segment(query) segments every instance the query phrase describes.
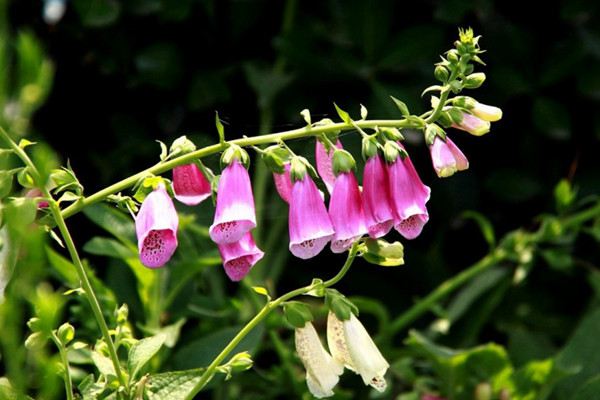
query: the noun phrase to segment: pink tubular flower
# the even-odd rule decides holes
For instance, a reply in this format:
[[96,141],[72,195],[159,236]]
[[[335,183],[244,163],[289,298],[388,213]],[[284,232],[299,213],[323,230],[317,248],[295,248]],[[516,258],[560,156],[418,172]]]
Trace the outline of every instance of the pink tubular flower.
[[226,273],[231,280],[236,282],[241,280],[248,274],[250,270],[259,260],[263,258],[264,254],[256,245],[251,233],[247,231],[238,242],[225,244],[218,244],[218,249],[220,253]]
[[[316,147],[315,151],[316,159],[316,167],[319,174],[326,186],[329,193],[332,192],[335,180],[335,175],[333,171],[333,163],[332,161],[334,150],[327,151],[324,145],[318,140],[316,140]],[[338,149],[343,149],[342,144],[338,139],[335,144]]]
[[390,231],[394,224],[394,217],[392,211],[390,198],[388,176],[384,162],[379,154],[367,159],[364,169],[363,178],[362,202],[365,217],[365,221],[369,236],[373,238],[378,238],[384,236]]
[[414,239],[420,234],[425,224],[429,220],[426,204],[430,196],[430,188],[423,184],[408,155],[403,159],[399,155],[396,160],[387,166],[392,209],[394,213],[394,224],[395,228],[401,235],[407,239]]
[[343,172],[338,175],[335,181],[329,205],[329,214],[335,233],[331,243],[331,250],[335,253],[341,253],[345,251],[357,240],[363,235],[367,233],[367,229],[365,225],[365,218],[362,205],[360,190],[356,179],[354,173],[350,172]]
[[466,157],[456,145],[447,137],[445,141],[438,136],[436,136],[433,143],[430,147],[430,152],[433,166],[438,177],[448,177],[452,175],[456,172],[468,169],[469,163]]
[[219,182],[217,195],[215,215],[213,223],[209,229],[209,234],[212,240],[218,244],[233,243],[241,239],[245,233],[256,227],[255,207],[249,175],[247,170],[238,160],[234,160],[223,170]]
[[178,244],[177,240],[178,218],[175,208],[171,199],[162,185],[161,185],[145,198],[135,219],[136,231],[138,242],[138,247],[141,261],[146,267],[153,268],[161,267],[169,261],[176,249]]
[[175,198],[182,203],[191,206],[196,205],[212,195],[210,183],[202,173],[195,163],[179,166],[174,168],[172,172],[173,176],[173,189],[175,194]]
[[285,163],[284,168],[285,169],[283,173],[278,173],[274,172],[273,177],[276,189],[280,197],[287,203],[291,202],[290,201],[292,189],[292,185],[290,173],[291,168],[290,163]]
[[475,136],[482,136],[490,131],[490,122],[486,121],[468,113],[462,113],[462,121],[458,124],[453,124],[452,127],[468,132]]
[[290,241],[289,248],[291,253],[300,258],[305,259],[311,258],[318,254],[326,245],[334,235],[332,224],[323,200],[315,184],[307,173],[302,179],[294,182],[290,199],[289,216],[289,233]]

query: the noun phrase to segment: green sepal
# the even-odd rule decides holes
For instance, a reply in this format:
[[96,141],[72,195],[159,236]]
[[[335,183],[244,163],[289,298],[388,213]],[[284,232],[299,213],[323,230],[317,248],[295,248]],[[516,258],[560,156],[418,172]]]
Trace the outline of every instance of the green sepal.
[[290,161],[290,172],[291,182],[302,181],[308,172],[312,177],[316,177],[317,173],[313,166],[310,164],[306,158],[299,156],[293,156]]
[[219,138],[219,143],[221,144],[225,144],[225,140],[224,127],[219,117],[219,113],[215,111],[215,123]]
[[378,133],[382,136],[384,140],[400,141],[404,141],[404,137],[401,133],[400,130],[394,127],[380,127],[382,128],[378,128]]
[[348,151],[341,149],[336,149],[333,154],[332,161],[334,175],[337,176],[342,173],[346,173],[351,171],[355,169],[356,163],[352,155]]
[[19,171],[17,175],[17,179],[20,185],[25,188],[34,188],[35,186],[35,182],[32,176],[28,167],[25,167]]
[[195,144],[184,135],[174,140],[170,147],[169,152],[168,158],[170,158],[178,156],[192,152],[196,150]]
[[305,326],[306,322],[309,322],[313,320],[313,316],[311,312],[309,307],[304,303],[297,301],[291,301],[283,303],[284,313],[287,321],[295,328],[301,328]]
[[312,123],[311,119],[311,115],[309,110],[307,109],[303,109],[300,113],[304,120],[307,124],[308,127],[310,127]]
[[282,174],[285,170],[285,164],[290,162],[291,156],[290,152],[286,149],[278,145],[274,145],[266,148],[260,154],[262,160],[265,164],[272,172]]
[[474,98],[467,96],[457,96],[452,99],[452,101],[455,106],[463,108],[469,110],[473,109],[478,103]]
[[347,124],[351,124],[353,122],[351,117],[350,116],[347,112],[343,110],[334,103],[334,108],[335,106],[336,111],[343,122]]
[[390,164],[395,162],[399,156],[403,158],[407,157],[406,151],[395,141],[386,141],[383,152],[386,162]]
[[409,116],[410,114],[409,110],[405,103],[398,99],[393,96],[390,96],[393,101],[398,108],[402,115],[405,117]]
[[364,240],[364,244],[361,248],[362,256],[368,263],[389,267],[404,265],[404,251],[402,243],[398,241],[390,243],[383,239],[376,239],[368,238]]
[[342,294],[338,291],[334,289],[326,289],[325,294],[325,303],[329,310],[335,314],[338,320],[343,321],[349,320],[352,314],[358,317],[359,313],[358,308],[349,300]]
[[365,161],[377,155],[378,151],[378,145],[377,140],[373,137],[366,137],[362,139],[362,156]]
[[424,135],[425,133],[425,140],[427,145],[430,146],[432,145],[436,137],[436,136],[441,138],[444,142],[446,139],[446,134],[442,128],[435,124],[427,124],[425,130]]
[[234,161],[238,161],[248,169],[250,160],[248,153],[244,149],[237,145],[231,144],[229,146],[223,153],[220,160],[222,170],[229,165]]
[[159,185],[163,185],[169,194],[173,195],[171,187],[169,180],[159,176],[151,176],[140,179],[134,188],[135,190],[133,197],[135,200],[141,203],[144,201],[147,195],[159,187]]

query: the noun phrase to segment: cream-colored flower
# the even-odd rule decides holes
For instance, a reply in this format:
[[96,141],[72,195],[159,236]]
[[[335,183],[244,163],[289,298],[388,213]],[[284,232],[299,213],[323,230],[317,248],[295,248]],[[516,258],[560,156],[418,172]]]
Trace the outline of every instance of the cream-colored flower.
[[501,109],[497,107],[484,104],[480,103],[476,103],[476,104],[471,110],[472,114],[481,119],[485,121],[495,122],[501,119],[503,114]]
[[341,322],[332,311],[328,317],[328,326],[327,331],[328,345],[334,360],[342,364],[347,368],[361,375],[365,385],[369,385],[381,392],[385,390],[386,384],[384,377],[389,365],[383,357],[366,330],[359,320],[352,313],[350,319]]
[[343,372],[343,367],[340,363],[336,362],[324,348],[312,323],[307,322],[304,327],[295,329],[295,338],[296,350],[306,370],[306,380],[309,391],[317,398],[331,397],[334,394],[332,389],[339,382],[339,377]]

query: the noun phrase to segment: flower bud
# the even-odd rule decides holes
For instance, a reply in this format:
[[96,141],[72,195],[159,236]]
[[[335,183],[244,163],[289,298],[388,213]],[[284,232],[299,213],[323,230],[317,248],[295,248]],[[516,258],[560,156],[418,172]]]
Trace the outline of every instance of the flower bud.
[[486,78],[485,74],[481,72],[479,72],[468,75],[463,82],[464,88],[470,89],[474,89],[478,88],[482,85]]
[[448,61],[454,64],[458,62],[459,60],[459,54],[457,50],[453,49],[447,52],[447,57]]
[[481,136],[489,132],[490,128],[490,122],[486,121],[475,116],[467,113],[462,113],[459,118],[454,119],[453,127],[470,133],[475,136]]
[[249,369],[253,366],[253,361],[250,354],[248,352],[244,351],[233,356],[228,363],[231,367],[232,372],[241,372],[245,371]]
[[491,122],[495,122],[501,119],[503,114],[501,109],[497,107],[475,102],[477,103],[474,106],[471,110],[472,114],[481,119],[485,121]]
[[59,339],[63,345],[66,345],[73,340],[75,334],[75,330],[73,326],[68,323],[64,323],[59,327],[57,331],[57,335]]
[[449,72],[447,68],[441,65],[437,65],[435,68],[434,73],[434,77],[441,82],[444,83],[448,80],[449,76]]

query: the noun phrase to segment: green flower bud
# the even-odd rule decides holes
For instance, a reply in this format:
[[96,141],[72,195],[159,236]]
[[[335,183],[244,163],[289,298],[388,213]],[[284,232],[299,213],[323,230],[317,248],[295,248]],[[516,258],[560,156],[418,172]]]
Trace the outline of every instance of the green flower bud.
[[66,346],[66,345],[74,339],[75,331],[74,327],[68,323],[64,323],[59,327],[57,331],[57,335],[62,344]]
[[449,76],[449,72],[447,68],[441,65],[437,65],[435,68],[434,73],[435,78],[441,82],[444,83],[448,80]]
[[349,172],[355,168],[356,163],[352,155],[348,151],[340,149],[335,149],[332,159],[333,167],[333,171],[336,177],[337,176],[342,173]]
[[477,72],[479,73],[474,73],[467,76],[463,82],[464,87],[470,89],[474,89],[478,88],[482,85],[486,78],[485,74],[481,72]]
[[460,57],[458,51],[454,49],[447,51],[447,57],[448,61],[452,64],[454,64],[458,63]]
[[42,347],[45,343],[47,339],[47,335],[42,333],[43,332],[35,332],[33,333],[27,337],[24,343],[25,348],[30,349],[38,349]]
[[39,317],[33,317],[28,320],[27,325],[32,332],[36,332],[41,330],[43,327],[43,325]]
[[244,351],[233,356],[227,364],[231,366],[231,372],[241,372],[245,371],[249,369],[253,366],[253,361],[250,354],[248,352]]
[[128,308],[127,304],[123,304],[118,310],[117,308],[116,315],[117,323],[121,325],[127,322],[128,314]]

